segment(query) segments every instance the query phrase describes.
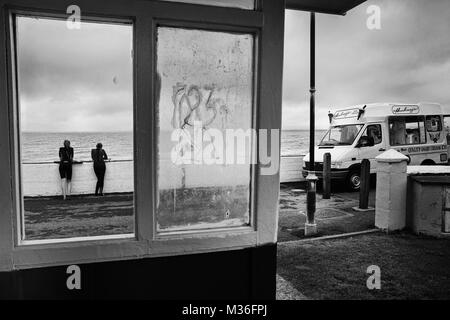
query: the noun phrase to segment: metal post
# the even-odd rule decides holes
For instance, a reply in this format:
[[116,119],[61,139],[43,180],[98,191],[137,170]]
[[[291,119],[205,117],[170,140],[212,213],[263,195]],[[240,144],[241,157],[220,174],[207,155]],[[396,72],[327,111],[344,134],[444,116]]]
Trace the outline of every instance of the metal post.
[[323,159],[323,199],[330,199],[331,195],[331,154],[329,153],[325,153]]
[[310,159],[309,170],[314,172],[315,140],[315,79],[315,13],[311,11],[310,30],[310,136],[309,145]]
[[359,208],[361,209],[368,209],[369,196],[370,188],[370,161],[367,159],[363,159],[361,165],[361,180],[360,187]]
[[315,222],[316,200],[316,188],[317,178],[314,173],[315,169],[315,127],[315,13],[311,11],[310,30],[310,134],[309,157],[309,172],[306,178],[308,186],[307,187],[307,222],[305,225],[305,236],[317,234],[317,227]]

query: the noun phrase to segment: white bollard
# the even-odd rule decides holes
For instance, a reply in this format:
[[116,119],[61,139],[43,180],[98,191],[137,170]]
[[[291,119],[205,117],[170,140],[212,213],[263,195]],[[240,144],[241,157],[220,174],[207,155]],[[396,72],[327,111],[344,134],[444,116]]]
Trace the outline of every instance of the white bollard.
[[375,222],[375,226],[383,230],[389,231],[402,230],[406,225],[406,205],[407,183],[407,165],[408,157],[393,149],[390,149],[375,158],[378,163],[377,174],[376,197]]

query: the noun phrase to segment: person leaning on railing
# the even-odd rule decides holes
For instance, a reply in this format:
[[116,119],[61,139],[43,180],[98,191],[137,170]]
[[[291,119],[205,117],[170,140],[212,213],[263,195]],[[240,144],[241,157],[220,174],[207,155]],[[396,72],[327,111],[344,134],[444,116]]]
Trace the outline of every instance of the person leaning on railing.
[[59,167],[59,171],[61,179],[61,187],[64,201],[66,200],[66,196],[71,194],[72,165],[74,154],[74,149],[70,145],[70,140],[64,140],[64,146],[59,149],[59,160],[60,158]]
[[97,182],[95,190],[95,195],[97,196],[98,195],[103,196],[104,179],[106,170],[106,166],[105,162],[108,158],[106,153],[103,149],[102,146],[103,147],[101,143],[96,144],[96,149],[92,149],[91,151],[91,155],[93,162],[94,171],[96,175],[97,179]]

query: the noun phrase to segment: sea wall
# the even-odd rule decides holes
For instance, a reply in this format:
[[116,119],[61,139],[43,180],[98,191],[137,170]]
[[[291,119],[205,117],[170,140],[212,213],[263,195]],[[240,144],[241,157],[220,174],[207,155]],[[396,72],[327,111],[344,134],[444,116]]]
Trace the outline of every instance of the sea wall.
[[280,183],[289,182],[294,182],[303,181],[304,179],[302,175],[303,159],[304,155],[295,155],[291,156],[282,156],[280,160]]
[[[32,164],[22,164],[22,191],[24,196],[51,196],[61,194],[61,180],[59,174],[59,165],[54,163],[36,163]],[[118,161],[107,163],[107,168],[105,176],[105,182],[104,193],[132,192],[134,188],[133,185],[133,161]],[[96,180],[92,162],[86,162],[79,164],[73,164],[72,185],[72,194],[89,194],[95,192]]]

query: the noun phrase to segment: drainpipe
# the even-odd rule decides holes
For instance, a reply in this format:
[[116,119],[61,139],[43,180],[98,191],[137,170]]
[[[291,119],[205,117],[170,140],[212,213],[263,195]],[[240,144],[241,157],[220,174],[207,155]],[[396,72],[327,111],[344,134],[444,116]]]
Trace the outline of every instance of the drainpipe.
[[315,174],[315,101],[315,30],[315,13],[311,11],[310,22],[310,135],[308,176],[306,177],[307,183],[307,221],[305,224],[305,236],[313,235],[317,233],[317,226],[315,222],[316,200],[316,187],[318,179]]

